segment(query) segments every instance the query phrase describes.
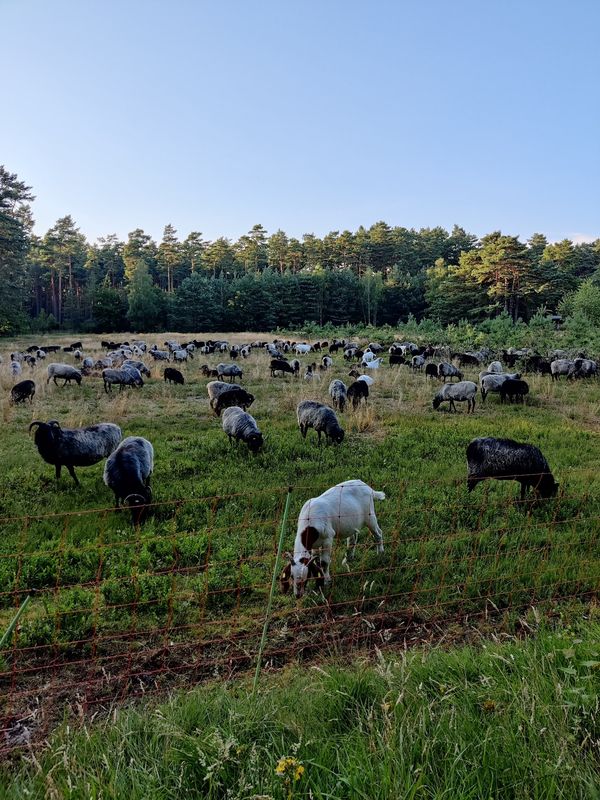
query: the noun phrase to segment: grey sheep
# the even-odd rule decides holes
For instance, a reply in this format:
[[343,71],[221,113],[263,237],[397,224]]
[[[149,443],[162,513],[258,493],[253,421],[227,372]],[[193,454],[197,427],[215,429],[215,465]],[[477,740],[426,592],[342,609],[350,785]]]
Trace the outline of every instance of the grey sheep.
[[117,446],[121,439],[121,430],[117,425],[110,423],[101,423],[84,428],[70,429],[62,429],[58,421],[52,419],[46,423],[39,421],[33,421],[29,427],[29,432],[36,425],[34,440],[39,453],[45,462],[55,465],[56,479],[60,478],[62,465],[66,467],[77,486],[80,485],[73,468],[78,467],[93,465],[110,455]]
[[451,381],[453,377],[457,377],[459,381],[462,381],[463,373],[452,364],[448,362],[440,362],[438,365],[438,377],[445,383],[447,377],[449,377]]
[[122,370],[123,369],[133,368],[139,370],[140,374],[151,378],[151,373],[148,367],[141,361],[126,359],[121,366]]
[[142,387],[144,383],[140,373],[137,369],[131,367],[126,369],[125,368],[119,369],[109,368],[102,370],[102,376],[104,384],[105,393],[112,391],[112,385],[118,385],[120,392],[124,386]]
[[330,382],[328,390],[330,398],[331,397],[334,408],[342,412],[344,411],[347,400],[347,388],[343,381],[336,379]]
[[77,369],[70,365],[59,363],[50,363],[47,368],[47,385],[52,380],[58,387],[57,378],[63,379],[63,387],[74,379],[79,386],[82,380],[82,373]]
[[132,510],[132,523],[137,524],[142,522],[146,511],[146,507],[152,500],[150,481],[154,465],[154,453],[152,444],[146,439],[142,437],[126,437],[108,458],[104,470],[104,482],[114,493],[116,506],[119,507],[121,501]]
[[450,407],[450,411],[456,411],[455,402],[467,402],[467,413],[475,411],[475,396],[477,392],[477,388],[476,384],[470,381],[462,381],[455,384],[444,384],[435,396],[433,400],[433,408],[438,409],[441,403],[445,401],[449,401]]
[[521,500],[525,500],[525,494],[528,487],[533,487],[542,498],[550,498],[557,494],[558,486],[553,477],[547,461],[539,449],[531,444],[522,444],[510,439],[499,439],[492,437],[481,437],[471,441],[466,450],[468,470],[467,485],[469,491],[473,490],[479,482],[487,479],[514,480],[521,484]]
[[344,431],[339,424],[338,420],[335,413],[331,408],[316,401],[305,400],[299,403],[297,407],[297,415],[298,423],[302,437],[305,438],[309,428],[313,428],[317,432],[319,444],[321,440],[321,433],[325,433],[325,438],[327,442],[341,443],[344,438]]
[[575,368],[575,362],[571,360],[560,358],[552,361],[550,367],[552,380],[558,380],[561,375],[569,376],[569,375]]
[[236,364],[231,364],[219,363],[216,368],[217,372],[217,376],[220,381],[224,377],[228,377],[232,383],[236,378],[242,378],[243,372],[241,368]]
[[224,409],[222,416],[222,428],[229,438],[230,444],[234,441],[243,441],[248,447],[251,452],[256,454],[263,447],[263,435],[259,429],[255,419],[248,413],[238,406],[234,406]]

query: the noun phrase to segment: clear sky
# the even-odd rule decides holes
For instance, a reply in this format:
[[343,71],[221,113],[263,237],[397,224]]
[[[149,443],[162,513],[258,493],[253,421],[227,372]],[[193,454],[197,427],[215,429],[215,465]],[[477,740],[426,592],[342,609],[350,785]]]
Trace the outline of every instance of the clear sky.
[[525,239],[535,231],[554,239],[600,237],[600,3],[596,0],[472,0],[419,0],[388,2],[373,0],[231,0],[154,2],[133,0],[0,0],[0,57],[2,64],[0,162],[34,188],[36,231],[42,233],[61,216],[70,213],[89,239],[115,231],[121,238],[138,226],[160,239],[165,223],[173,223],[182,239],[192,230],[201,230],[206,238],[238,237],[260,221],[270,233],[280,227],[293,236],[368,226],[378,220],[411,228],[458,224],[479,235],[498,229]]

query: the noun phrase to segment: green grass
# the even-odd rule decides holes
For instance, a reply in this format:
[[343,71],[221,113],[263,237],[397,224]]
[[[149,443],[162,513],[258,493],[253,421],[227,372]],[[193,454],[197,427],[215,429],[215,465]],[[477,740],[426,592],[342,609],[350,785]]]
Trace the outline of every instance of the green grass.
[[[560,598],[593,597],[600,584],[598,541],[600,521],[598,412],[600,408],[599,382],[551,383],[548,377],[530,377],[531,394],[526,406],[502,406],[494,395],[472,415],[432,411],[430,401],[437,387],[404,367],[379,370],[367,409],[340,415],[348,436],[340,447],[317,447],[313,432],[303,441],[296,426],[295,407],[301,398],[327,399],[327,386],[335,376],[350,381],[341,355],[319,383],[269,377],[268,356],[259,352],[243,363],[245,387],[257,396],[250,411],[267,437],[264,451],[254,458],[243,446],[230,448],[219,421],[209,410],[200,364],[216,365],[220,358],[198,356],[185,368],[185,387],[164,385],[160,364],[142,389],[105,395],[99,377],[85,379],[82,388],[46,386],[43,366],[33,374],[39,388],[33,406],[9,407],[7,396],[11,381],[6,363],[0,368],[3,472],[0,488],[0,627],[6,627],[22,597],[33,587],[37,591],[7,653],[3,687],[13,686],[12,669],[32,668],[20,687],[35,694],[49,662],[95,659],[109,671],[132,670],[130,658],[136,659],[134,672],[153,671],[167,641],[182,655],[209,662],[208,670],[252,665],[262,624],[287,486],[293,487],[285,549],[293,547],[296,514],[306,499],[343,480],[359,477],[388,496],[375,507],[385,538],[386,554],[380,560],[365,533],[349,573],[341,565],[343,546],[334,554],[333,584],[326,600],[311,593],[298,607],[292,598],[277,594],[265,662],[279,664],[300,652],[313,653],[322,632],[328,648],[334,639],[340,652],[365,643],[403,641],[410,623],[446,627],[474,615],[495,615],[510,630],[522,609],[532,605],[551,609]],[[80,489],[65,475],[56,486],[52,467],[41,460],[26,429],[32,419],[55,419],[66,427],[110,420],[122,425],[124,435],[146,435],[155,447],[154,512],[142,529],[133,529],[128,515],[111,510],[112,496],[102,481],[102,464],[79,470]],[[558,500],[521,506],[516,483],[488,483],[467,494],[465,449],[471,438],[482,435],[507,436],[540,446],[562,488]],[[7,342],[2,354],[27,345],[28,341]],[[60,685],[61,671],[54,665],[48,677]],[[83,340],[87,353],[100,342],[92,337]],[[258,336],[235,334],[228,339],[245,342]],[[145,338],[162,343],[168,334]]]
[[[0,773],[0,790],[2,798],[127,798],[131,800],[156,800],[173,797],[232,798],[282,798],[412,800],[470,799],[571,800],[598,798],[600,746],[600,624],[595,618],[552,631],[542,626],[536,638],[445,650],[412,650],[349,666],[295,667],[263,679],[259,693],[253,698],[246,683],[215,682],[174,696],[162,704],[147,702],[130,708],[115,708],[103,719],[74,730],[65,724],[36,759],[15,764],[13,771]],[[276,765],[285,756],[305,770],[298,780],[277,776]]]

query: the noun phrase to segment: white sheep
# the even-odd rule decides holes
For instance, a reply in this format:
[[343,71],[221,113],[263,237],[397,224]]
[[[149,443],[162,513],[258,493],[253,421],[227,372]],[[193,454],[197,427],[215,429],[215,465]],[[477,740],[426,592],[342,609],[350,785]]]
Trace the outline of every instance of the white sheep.
[[331,581],[329,570],[333,543],[336,535],[347,537],[347,545],[351,547],[343,562],[353,557],[361,528],[365,526],[372,532],[378,555],[384,552],[383,535],[375,514],[374,499],[385,500],[385,493],[374,490],[361,480],[349,480],[332,487],[318,497],[310,499],[304,504],[299,515],[293,555],[286,554],[288,564],[283,571],[281,578],[282,591],[287,592],[292,584],[295,597],[299,598],[303,596],[308,578],[316,578],[318,587]]

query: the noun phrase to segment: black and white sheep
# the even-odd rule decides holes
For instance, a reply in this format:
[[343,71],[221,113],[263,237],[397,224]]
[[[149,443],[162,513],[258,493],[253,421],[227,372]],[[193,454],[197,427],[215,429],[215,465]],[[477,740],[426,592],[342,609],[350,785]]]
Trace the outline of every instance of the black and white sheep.
[[65,466],[76,484],[80,485],[73,468],[93,465],[110,455],[121,441],[121,429],[113,423],[101,423],[86,427],[73,429],[61,428],[59,422],[54,419],[47,422],[33,421],[29,427],[29,431],[36,426],[34,441],[40,455],[47,463],[55,465],[56,479],[60,478],[61,468]]
[[173,383],[182,385],[185,383],[184,378],[182,374],[179,370],[172,368],[166,367],[163,374],[165,382]]
[[435,396],[433,400],[433,408],[437,410],[442,402],[449,401],[450,407],[450,411],[456,411],[455,402],[467,402],[467,413],[475,411],[475,398],[477,391],[477,385],[471,381],[462,381],[455,384],[444,384]]
[[336,379],[330,382],[328,389],[328,392],[334,407],[341,412],[344,411],[347,400],[347,388],[343,381]]
[[102,376],[106,393],[112,392],[112,385],[118,385],[120,392],[124,387],[129,386],[141,388],[144,384],[141,374],[136,368],[131,367],[119,369],[109,368],[102,370]]
[[379,556],[384,552],[383,533],[378,523],[374,507],[374,499],[385,500],[384,492],[375,491],[361,480],[349,480],[332,487],[319,496],[306,501],[299,514],[293,554],[284,554],[288,562],[281,575],[280,584],[282,592],[288,592],[291,584],[296,599],[302,597],[308,580],[314,578],[319,589],[331,580],[329,571],[335,537],[346,537],[350,548],[344,559],[344,563],[354,556],[360,530],[366,526],[372,534]]
[[519,443],[510,439],[500,439],[492,437],[481,437],[471,441],[466,450],[468,471],[467,484],[468,490],[472,491],[478,483],[486,479],[515,480],[521,484],[521,500],[524,500],[527,488],[532,487],[543,498],[555,497],[558,487],[546,459],[538,448],[532,445]]
[[57,378],[63,379],[63,386],[64,386],[74,380],[80,386],[82,379],[82,373],[77,369],[70,365],[59,363],[50,363],[47,368],[47,385],[52,380],[58,387]]
[[142,437],[126,437],[108,458],[104,470],[104,483],[114,492],[116,507],[120,506],[121,501],[131,509],[133,523],[138,524],[142,522],[148,505],[152,500],[150,481],[154,464],[154,452],[152,444],[146,439]]
[[36,389],[35,384],[33,380],[24,380],[14,385],[11,390],[10,395],[10,400],[11,404],[17,404],[23,402],[28,399],[32,404]]
[[263,435],[259,429],[255,419],[248,413],[238,406],[232,406],[224,409],[222,416],[222,428],[229,438],[230,444],[234,441],[241,441],[245,443],[251,452],[256,454],[263,447]]
[[333,409],[316,401],[306,400],[300,402],[297,407],[297,418],[300,431],[303,438],[305,438],[309,428],[313,428],[317,433],[319,445],[321,441],[321,433],[325,434],[326,442],[341,443],[344,438],[344,431],[341,427]]

